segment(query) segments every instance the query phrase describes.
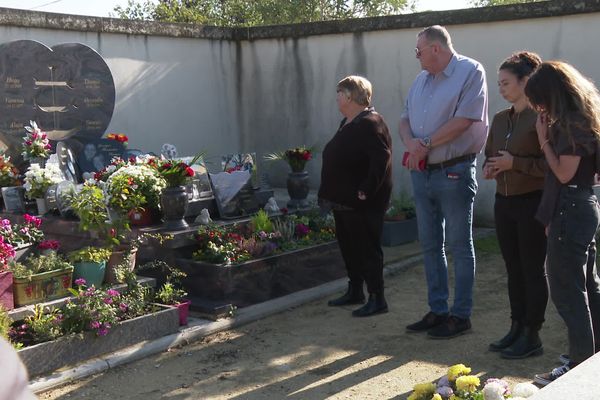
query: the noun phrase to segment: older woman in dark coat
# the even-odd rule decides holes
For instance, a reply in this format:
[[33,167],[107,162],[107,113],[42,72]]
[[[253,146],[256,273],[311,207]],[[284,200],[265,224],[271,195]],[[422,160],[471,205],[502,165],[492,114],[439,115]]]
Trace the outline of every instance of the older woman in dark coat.
[[367,79],[357,76],[348,76],[340,81],[337,86],[337,106],[344,117],[337,132],[324,148],[319,197],[322,207],[333,209],[336,226],[336,235],[349,277],[348,291],[342,296],[329,302],[330,307],[364,303],[363,283],[366,283],[369,296],[367,304],[352,312],[352,316],[361,317],[387,312],[388,308],[384,295],[383,272],[383,254],[381,246],[381,238],[384,215],[389,203],[392,186],[392,144],[388,129],[382,117],[371,107],[372,85]]

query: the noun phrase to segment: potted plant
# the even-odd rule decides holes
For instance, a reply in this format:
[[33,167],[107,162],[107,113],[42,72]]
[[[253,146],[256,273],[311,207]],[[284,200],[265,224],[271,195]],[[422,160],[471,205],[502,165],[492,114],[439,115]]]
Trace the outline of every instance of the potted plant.
[[17,168],[13,164],[10,160],[10,156],[5,155],[3,151],[0,151],[0,187],[4,187],[17,186],[21,184],[18,178],[19,172]]
[[181,326],[187,325],[191,301],[184,298],[188,294],[181,287],[181,279],[188,275],[177,267],[173,267],[161,260],[155,260],[145,264],[139,269],[144,270],[159,270],[164,276],[165,281],[155,293],[155,301],[161,304],[176,307],[179,314],[179,322]]
[[166,188],[163,189],[160,199],[161,207],[163,212],[165,228],[173,230],[182,229],[189,227],[184,218],[188,205],[188,196],[185,184],[196,174],[190,165],[194,165],[203,154],[199,152],[192,160],[189,165],[183,161],[171,159],[162,159],[154,160],[151,165],[155,166],[158,172],[166,182]]
[[415,241],[418,236],[416,214],[414,203],[412,199],[403,193],[399,196],[393,196],[388,209],[384,217],[384,223],[382,237],[382,246],[395,246]]
[[48,188],[53,185],[57,184],[63,180],[62,173],[56,164],[49,164],[45,169],[38,164],[31,164],[25,174],[24,185],[23,185],[26,191],[26,196],[30,199],[35,199],[38,207],[38,212],[40,215],[45,213],[47,210],[44,197]]
[[109,248],[88,246],[71,252],[68,255],[68,259],[75,267],[73,275],[74,279],[82,278],[89,284],[99,288],[103,284],[106,268],[106,264],[112,252]]
[[305,169],[306,163],[311,160],[316,147],[301,146],[269,154],[265,156],[265,159],[270,161],[279,160],[283,160],[287,162],[292,171],[288,176],[287,182],[287,188],[290,199],[287,205],[290,208],[304,208],[308,206],[307,196],[309,192],[308,173]]
[[48,255],[31,255],[21,263],[19,262],[13,262],[9,264],[9,268],[13,275],[13,290],[15,306],[22,306],[48,300],[64,297],[68,295],[68,290],[71,286],[73,270],[73,266],[65,260],[63,256],[56,253],[52,253]]
[[[155,213],[158,207],[160,195],[162,191],[166,186],[166,182],[156,169],[146,164],[136,164],[123,166],[110,175],[106,182],[105,191],[107,198],[107,205],[118,213],[123,217],[127,216],[131,223],[139,225],[144,224],[151,223],[153,213]],[[145,212],[146,214],[145,218],[138,218],[136,213]]]

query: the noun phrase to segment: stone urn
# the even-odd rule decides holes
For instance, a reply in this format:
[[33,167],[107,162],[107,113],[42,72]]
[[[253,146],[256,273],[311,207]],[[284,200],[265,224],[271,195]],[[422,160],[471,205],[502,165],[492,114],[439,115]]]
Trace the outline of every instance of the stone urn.
[[307,171],[301,171],[297,172],[293,171],[289,173],[287,180],[287,188],[290,200],[287,204],[288,208],[304,208],[310,206],[307,198],[309,191],[309,177]]
[[188,207],[188,194],[185,186],[178,186],[176,187],[168,187],[163,190],[160,197],[160,201],[164,220],[163,227],[169,230],[178,230],[187,228],[188,225],[184,218]]

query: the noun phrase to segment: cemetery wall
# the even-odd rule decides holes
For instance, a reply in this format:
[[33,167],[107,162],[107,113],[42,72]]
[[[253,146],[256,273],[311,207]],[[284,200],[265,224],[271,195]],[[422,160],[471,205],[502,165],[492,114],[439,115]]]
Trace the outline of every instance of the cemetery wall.
[[[2,42],[24,39],[37,40],[49,46],[69,42],[82,42],[98,51],[111,69],[116,87],[115,111],[107,132],[125,132],[130,138],[130,147],[159,153],[161,144],[167,142],[177,145],[180,153],[188,155],[201,149],[214,156],[231,152],[256,151],[259,155],[301,144],[324,144],[336,130],[341,118],[335,106],[335,86],[338,80],[349,74],[362,74],[374,84],[374,105],[387,121],[394,139],[395,166],[394,175],[395,191],[411,191],[409,174],[399,166],[403,147],[397,135],[397,126],[404,99],[419,68],[414,55],[415,35],[424,26],[440,23],[448,27],[457,51],[480,60],[488,72],[490,118],[507,105],[496,91],[496,70],[501,61],[513,51],[523,49],[536,50],[544,59],[561,59],[571,62],[594,80],[600,81],[600,54],[595,40],[600,34],[600,1],[555,1],[493,8],[462,10],[345,21],[242,29],[230,29],[131,21],[0,9],[0,37]],[[480,191],[476,199],[476,219],[481,223],[491,222],[495,183],[479,179]],[[274,185],[284,186],[287,170],[284,165],[262,163],[261,169],[268,172]],[[321,159],[317,156],[315,161],[308,164],[313,186],[317,187]]]

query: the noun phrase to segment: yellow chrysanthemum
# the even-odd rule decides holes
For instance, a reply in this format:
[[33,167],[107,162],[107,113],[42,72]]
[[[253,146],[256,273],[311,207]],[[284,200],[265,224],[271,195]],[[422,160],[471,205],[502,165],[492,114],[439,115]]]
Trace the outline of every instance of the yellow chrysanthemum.
[[448,379],[450,382],[454,382],[458,377],[463,375],[467,375],[471,372],[471,368],[467,367],[463,364],[457,364],[452,366],[448,369],[448,373],[447,375]]
[[443,399],[440,394],[436,393],[435,393],[431,399],[432,400],[443,400]]
[[457,390],[468,392],[470,393],[476,391],[479,385],[480,385],[480,381],[478,377],[471,375],[464,375],[466,376],[461,376],[456,379],[456,384]]
[[423,383],[417,384],[413,387],[413,393],[409,396],[407,400],[411,400],[430,399],[434,393],[436,388],[436,385],[432,383]]

